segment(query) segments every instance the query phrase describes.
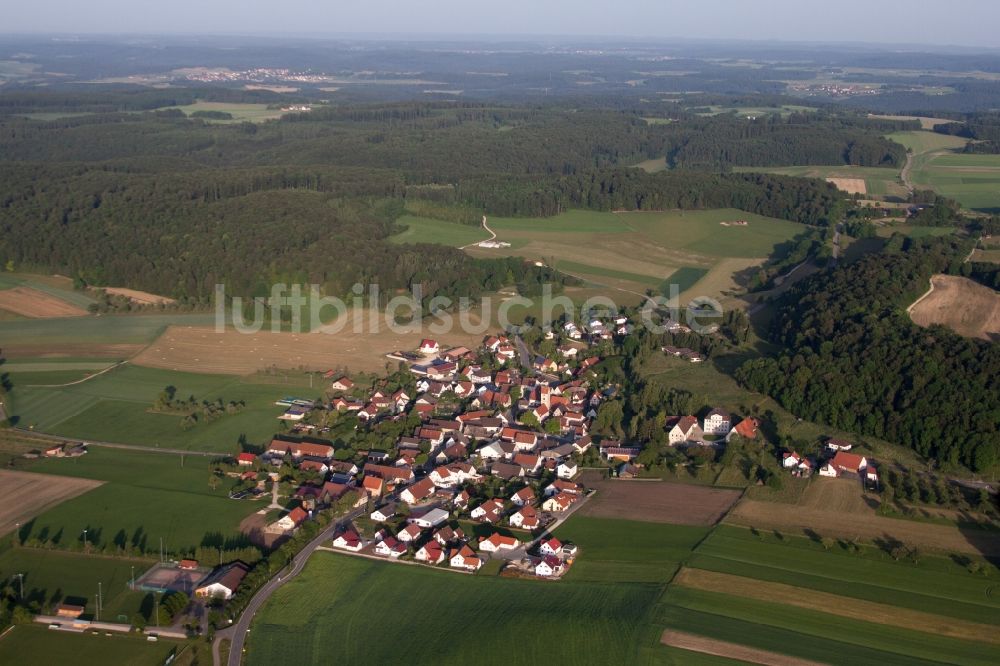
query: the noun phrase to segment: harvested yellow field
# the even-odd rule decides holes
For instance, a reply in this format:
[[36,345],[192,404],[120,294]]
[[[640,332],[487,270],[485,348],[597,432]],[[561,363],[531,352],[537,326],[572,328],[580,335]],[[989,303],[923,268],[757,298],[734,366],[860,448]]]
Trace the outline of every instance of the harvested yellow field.
[[127,288],[109,287],[103,288],[108,294],[115,295],[124,296],[137,303],[144,304],[167,304],[176,303],[175,299],[170,298],[142,291]]
[[782,583],[776,583],[711,571],[685,568],[674,578],[674,583],[684,587],[720,593],[812,610],[818,610],[833,615],[850,618],[862,617],[874,623],[910,629],[917,627],[926,632],[958,639],[1000,644],[1000,637],[994,626],[942,616],[931,613],[802,588]]
[[907,309],[912,320],[920,326],[939,324],[949,327],[960,335],[991,340],[1000,335],[1000,294],[989,288],[966,278],[942,275],[936,275],[931,278],[931,289]]

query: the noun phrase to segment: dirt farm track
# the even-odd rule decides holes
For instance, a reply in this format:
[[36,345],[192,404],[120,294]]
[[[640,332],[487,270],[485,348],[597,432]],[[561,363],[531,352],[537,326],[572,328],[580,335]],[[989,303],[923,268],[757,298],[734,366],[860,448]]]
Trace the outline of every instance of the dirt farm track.
[[47,509],[99,486],[103,483],[88,479],[6,470],[0,470],[0,535],[4,535],[14,530],[17,524],[23,524]]
[[597,477],[585,479],[586,484],[598,491],[580,510],[580,515],[608,518],[687,525],[712,525],[719,521],[740,497],[740,491],[719,489],[686,484],[656,481],[601,479]]

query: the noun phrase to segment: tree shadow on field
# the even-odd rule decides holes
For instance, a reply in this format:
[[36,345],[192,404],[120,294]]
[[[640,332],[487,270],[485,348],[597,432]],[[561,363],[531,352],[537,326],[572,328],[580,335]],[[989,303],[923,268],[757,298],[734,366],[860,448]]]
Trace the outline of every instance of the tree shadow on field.
[[[995,522],[982,523],[976,517],[964,511],[959,514],[957,523],[959,531],[968,543],[979,552],[986,561],[994,567],[1000,569],[1000,530]],[[991,495],[993,503],[998,500],[995,493]]]

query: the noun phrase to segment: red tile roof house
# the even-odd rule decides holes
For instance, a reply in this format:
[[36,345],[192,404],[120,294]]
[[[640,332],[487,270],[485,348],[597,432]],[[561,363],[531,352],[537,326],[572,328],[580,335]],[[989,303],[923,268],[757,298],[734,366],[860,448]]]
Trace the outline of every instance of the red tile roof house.
[[520,545],[520,541],[513,537],[501,535],[499,532],[494,532],[490,537],[481,539],[479,543],[479,550],[483,552],[489,552],[493,553],[505,550],[511,550],[515,549]]
[[562,544],[559,540],[553,537],[546,541],[542,542],[539,551],[542,555],[547,555],[558,556],[561,554]]
[[390,536],[386,538],[377,544],[374,550],[376,554],[393,558],[399,557],[407,552],[407,545]]
[[354,382],[346,376],[338,379],[332,382],[331,387],[333,390],[337,390],[344,391],[352,389],[354,386]]
[[441,563],[445,558],[445,553],[442,545],[437,542],[432,540],[423,545],[415,554],[415,560],[435,565]]
[[364,545],[357,533],[351,530],[349,530],[335,537],[333,543],[333,547],[354,552],[360,551]]
[[424,500],[432,495],[435,489],[433,481],[428,477],[403,490],[400,494],[400,498],[408,504],[412,505]]
[[563,566],[562,561],[557,557],[549,555],[542,558],[535,566],[535,575],[543,577],[549,577],[561,573]]
[[253,454],[244,452],[237,455],[237,464],[241,466],[252,466],[256,460],[256,456]]
[[525,487],[513,494],[510,499],[516,506],[523,506],[532,504],[536,498],[534,491],[531,487]]
[[439,353],[440,349],[439,345],[436,340],[430,339],[423,339],[420,344],[419,351],[424,354],[435,354]]
[[494,523],[499,523],[503,516],[504,504],[502,500],[494,498],[487,500],[482,504],[475,508],[470,513],[470,517],[475,520],[482,522]]
[[509,524],[513,527],[530,530],[533,530],[539,526],[540,522],[536,510],[531,506],[524,506],[518,511],[511,515],[509,519]]
[[449,559],[449,565],[453,568],[463,569],[469,571],[477,571],[482,565],[482,561],[467,545],[457,549],[452,550]]
[[230,599],[249,571],[249,567],[241,562],[236,562],[227,566],[221,567],[204,579],[195,591],[195,597],[201,597]]
[[543,510],[551,512],[561,512],[567,510],[579,497],[565,492],[561,492],[556,495],[550,497],[543,502],[542,506]]
[[757,432],[759,425],[758,419],[749,417],[740,421],[727,436],[727,441],[731,440],[735,435],[747,440],[752,440],[756,439]]
[[384,480],[379,477],[366,475],[362,482],[362,488],[369,496],[377,498],[381,496],[384,489]]
[[397,539],[403,542],[409,542],[416,541],[420,536],[423,530],[419,525],[413,524],[409,524],[396,535]]

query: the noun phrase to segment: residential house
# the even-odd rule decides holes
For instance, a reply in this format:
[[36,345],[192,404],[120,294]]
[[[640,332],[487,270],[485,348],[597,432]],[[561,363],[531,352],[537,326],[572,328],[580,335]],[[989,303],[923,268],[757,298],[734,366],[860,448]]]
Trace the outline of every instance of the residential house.
[[412,505],[420,502],[428,498],[434,492],[435,486],[433,482],[430,478],[426,478],[404,489],[400,494],[400,498],[408,504]]
[[374,510],[370,515],[370,519],[377,522],[385,522],[396,516],[397,504],[393,503],[388,503]]
[[256,456],[251,453],[244,452],[237,455],[237,464],[240,466],[252,466],[256,461]]
[[556,469],[556,473],[559,478],[566,479],[571,479],[578,473],[578,466],[576,462],[570,461],[566,461],[559,464]]
[[407,552],[407,547],[408,546],[390,535],[377,544],[374,550],[376,554],[393,558],[397,558],[403,555]]
[[490,466],[491,475],[507,480],[524,477],[524,469],[518,465],[500,462],[495,462]]
[[418,540],[424,528],[414,523],[410,523],[404,528],[398,532],[396,536],[400,541],[409,543]]
[[349,377],[344,376],[332,382],[331,389],[337,391],[347,391],[352,389],[355,385],[353,381]]
[[540,525],[540,521],[538,517],[537,512],[533,506],[527,505],[511,515],[508,522],[513,527],[529,530],[534,530]]
[[453,568],[463,569],[469,571],[477,571],[482,565],[482,560],[477,556],[473,550],[466,545],[460,548],[452,550],[449,559],[449,565]]
[[752,440],[756,439],[759,422],[756,418],[749,417],[741,420],[730,432],[727,436],[727,442],[734,436],[738,436],[745,440]]
[[534,474],[538,472],[541,464],[539,456],[525,453],[516,453],[513,457],[513,464],[521,466],[526,474]]
[[419,351],[424,354],[437,354],[440,350],[439,344],[434,339],[423,339],[420,344]]
[[732,418],[729,412],[718,408],[714,408],[705,417],[703,424],[703,432],[716,435],[727,435],[730,431]]
[[550,497],[543,502],[542,506],[543,510],[551,512],[561,512],[566,510],[579,498],[575,495],[565,492],[561,492]]
[[417,561],[423,562],[434,565],[441,563],[445,558],[445,553],[442,545],[437,542],[432,540],[427,542],[416,552],[415,557]]
[[578,494],[580,491],[580,487],[578,484],[562,479],[556,479],[543,489],[543,495],[547,497],[563,492],[574,494]]
[[333,542],[333,547],[354,552],[360,551],[365,545],[358,534],[352,530],[347,530],[336,537]]
[[690,441],[701,441],[703,434],[703,430],[698,424],[697,418],[693,416],[683,416],[675,421],[668,431],[668,440],[671,445],[681,444]]
[[560,574],[563,568],[563,562],[557,557],[549,555],[541,558],[535,566],[534,570],[536,575],[542,577],[549,577]]
[[459,528],[452,528],[446,525],[433,533],[432,537],[439,545],[444,546],[463,540],[465,537],[464,532]]
[[501,535],[499,532],[495,532],[487,538],[481,539],[479,543],[479,550],[485,552],[489,552],[493,553],[508,550],[515,549],[522,544],[519,540],[513,537]]
[[475,508],[470,513],[470,517],[475,520],[495,524],[499,523],[502,518],[504,509],[504,504],[502,500],[494,498],[487,500]]
[[516,492],[510,498],[513,504],[521,507],[533,504],[536,498],[534,491],[530,486],[528,486]]
[[538,551],[543,555],[549,555],[558,556],[561,554],[562,544],[559,540],[554,537],[542,542]]

